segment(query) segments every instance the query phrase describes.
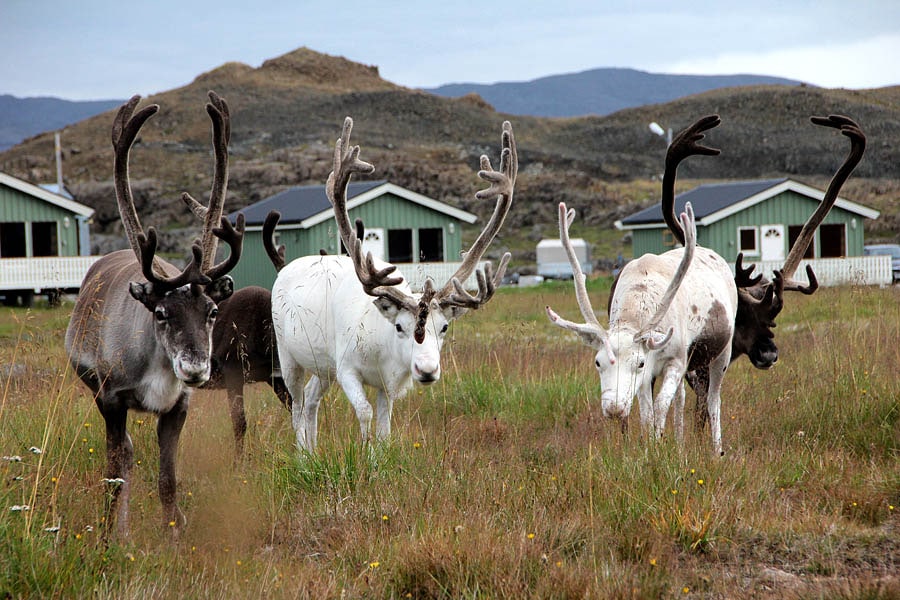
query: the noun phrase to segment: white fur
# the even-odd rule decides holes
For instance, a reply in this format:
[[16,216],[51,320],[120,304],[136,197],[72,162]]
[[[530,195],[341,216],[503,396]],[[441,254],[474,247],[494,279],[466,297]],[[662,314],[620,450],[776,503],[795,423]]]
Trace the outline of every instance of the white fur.
[[[340,384],[357,415],[363,441],[368,439],[373,410],[365,395],[364,384],[378,390],[375,415],[377,440],[389,436],[393,402],[407,393],[413,382],[430,383],[440,378],[440,356],[446,325],[463,311],[459,309],[442,311],[433,301],[427,323],[425,339],[419,344],[412,338],[416,316],[382,298],[375,299],[364,292],[348,256],[309,256],[296,259],[280,271],[272,290],[272,315],[283,379],[294,399],[292,421],[299,446],[306,451],[314,451],[317,441],[317,411],[322,394],[335,380]],[[406,282],[396,286],[418,301],[420,295],[412,295]],[[305,387],[303,380],[306,370],[312,375]],[[387,264],[376,260],[378,269]],[[395,330],[399,323],[403,332]]]
[[[672,303],[653,335],[659,336],[673,328],[672,338],[659,349],[650,349],[644,341],[634,341],[634,334],[641,331],[654,313],[685,251],[679,248],[660,255],[645,255],[627,265],[620,275],[610,309],[609,322],[609,350],[604,346],[599,348],[595,360],[601,379],[603,411],[607,416],[628,417],[633,397],[638,395],[642,429],[662,435],[671,402],[676,399],[675,425],[677,438],[681,441],[683,434],[684,375],[688,366],[688,349],[711,324],[706,319],[716,301],[725,309],[724,329],[716,332],[727,340],[724,350],[710,361],[710,398],[709,407],[713,440],[716,452],[721,453],[720,390],[723,375],[730,359],[732,336],[737,307],[737,292],[729,267],[719,255],[705,248],[696,248],[694,258]],[[659,380],[659,390],[654,401],[652,396],[654,379]],[[611,364],[610,353],[616,360]]]

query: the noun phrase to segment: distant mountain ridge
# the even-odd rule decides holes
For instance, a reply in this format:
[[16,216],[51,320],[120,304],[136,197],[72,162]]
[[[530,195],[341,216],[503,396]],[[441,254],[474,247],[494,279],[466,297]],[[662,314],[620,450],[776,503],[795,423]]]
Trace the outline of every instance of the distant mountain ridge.
[[455,83],[422,90],[445,97],[459,97],[474,93],[478,95],[500,112],[511,114],[550,117],[604,116],[627,108],[669,102],[676,99],[720,88],[756,85],[801,85],[800,81],[769,76],[749,75],[685,75],[652,73],[626,68],[598,68],[576,73],[548,76],[524,82],[500,82],[491,84]]
[[121,104],[122,100],[71,101],[53,97],[38,97],[20,98],[10,95],[0,94],[0,151],[7,149],[34,135],[48,131],[58,129],[114,108]]

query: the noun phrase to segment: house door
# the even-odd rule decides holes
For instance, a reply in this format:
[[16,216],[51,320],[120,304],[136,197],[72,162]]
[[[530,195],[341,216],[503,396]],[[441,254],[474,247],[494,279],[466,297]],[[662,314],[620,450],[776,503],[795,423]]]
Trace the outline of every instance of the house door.
[[384,228],[366,228],[364,232],[362,243],[362,252],[364,256],[371,252],[374,258],[383,260],[385,255],[384,232]]
[[761,235],[761,261],[783,261],[785,257],[785,246],[784,225],[764,225],[760,227]]

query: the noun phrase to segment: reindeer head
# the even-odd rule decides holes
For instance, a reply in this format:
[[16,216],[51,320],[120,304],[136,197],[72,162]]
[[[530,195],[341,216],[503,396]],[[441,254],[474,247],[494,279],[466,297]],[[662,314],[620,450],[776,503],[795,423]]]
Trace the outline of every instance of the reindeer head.
[[583,273],[569,236],[569,228],[574,219],[575,213],[574,209],[567,210],[565,203],[559,203],[560,238],[572,267],[577,301],[586,323],[579,324],[563,319],[547,305],[546,311],[551,321],[559,326],[577,333],[586,343],[597,350],[594,360],[601,382],[601,403],[604,416],[624,421],[630,413],[633,400],[642,384],[650,384],[655,372],[654,363],[659,353],[672,339],[675,329],[671,327],[666,331],[661,331],[659,326],[669,309],[690,265],[696,244],[696,231],[692,206],[688,202],[680,218],[686,235],[686,244],[679,264],[660,301],[659,307],[637,332],[630,324],[614,324],[608,332],[599,323],[590,304]]
[[[204,246],[194,243],[191,262],[179,273],[170,265],[163,263],[156,257],[157,235],[153,226],[144,234],[135,210],[128,172],[130,150],[138,133],[145,122],[160,109],[158,105],[151,105],[134,114],[140,96],[134,96],[120,108],[113,125],[112,139],[115,152],[114,165],[117,199],[125,230],[147,282],[130,282],[129,293],[153,314],[154,336],[170,361],[175,376],[188,385],[202,385],[209,379],[212,330],[218,311],[216,304],[229,297],[233,291],[233,281],[227,274],[237,263],[241,254],[244,225],[243,215],[239,215],[236,229],[226,218],[221,217],[227,181],[227,147],[230,130],[230,121],[227,103],[212,91],[207,110],[213,122],[213,141],[216,157],[216,166],[209,208],[209,218],[203,233]],[[217,265],[213,265],[216,238],[224,240],[231,249],[229,257]],[[220,228],[212,226],[220,221]]]
[[[353,173],[371,173],[375,167],[359,159],[359,146],[349,146],[353,120],[346,117],[341,138],[337,141],[334,156],[334,168],[326,184],[326,193],[333,206],[341,239],[353,262],[356,274],[365,292],[376,299],[372,302],[396,331],[392,350],[408,361],[413,379],[424,384],[434,383],[440,376],[440,353],[450,322],[472,309],[477,309],[490,300],[505,271],[511,254],[505,253],[495,276],[489,263],[483,271],[476,271],[478,262],[501,227],[511,205],[518,164],[514,136],[509,121],[503,124],[500,170],[494,171],[487,156],[482,156],[479,176],[490,183],[490,187],[475,194],[479,200],[498,197],[493,215],[464,257],[462,264],[441,289],[436,290],[431,280],[427,280],[422,294],[411,293],[401,277],[393,274],[398,267],[374,259],[371,253],[363,255],[361,242],[355,234],[347,209],[346,189]],[[469,294],[461,284],[475,271],[479,289],[476,295]]]
[[[832,115],[828,117],[812,117],[811,121],[817,125],[839,129],[842,134],[850,138],[851,146],[849,154],[832,179],[821,203],[804,225],[781,270],[776,270],[772,281],[760,275],[753,276],[753,266],[744,268],[742,253],[737,256],[735,268],[735,280],[738,290],[738,306],[732,348],[732,360],[745,353],[756,368],[768,370],[778,359],[778,349],[774,339],[775,319],[784,307],[784,291],[798,291],[807,295],[814,293],[819,286],[811,265],[806,266],[808,285],[798,283],[793,277],[814,236],[816,230],[835,203],[840,189],[862,157],[865,149],[865,136],[854,121],[844,116]],[[712,155],[718,154],[719,150],[703,146],[698,143],[704,136],[703,132],[719,125],[721,121],[717,115],[710,115],[700,119],[677,135],[667,151],[665,174],[663,180],[662,213],[675,239],[683,243],[684,233],[675,219],[674,204],[674,184],[678,164],[686,157],[699,154]]]
[[811,264],[806,266],[808,285],[792,279],[800,262],[810,246],[816,230],[830,211],[837,199],[840,190],[864,154],[866,139],[859,126],[848,117],[837,115],[826,117],[812,117],[811,122],[817,125],[838,129],[851,140],[850,152],[831,180],[822,201],[804,225],[789,253],[781,270],[776,270],[771,281],[761,275],[752,276],[753,266],[743,267],[743,254],[738,255],[735,267],[735,280],[738,287],[738,310],[732,350],[732,359],[746,353],[753,364],[758,369],[769,369],[778,359],[778,348],[774,341],[775,319],[784,307],[784,291],[796,291],[809,296],[818,289],[818,283]]

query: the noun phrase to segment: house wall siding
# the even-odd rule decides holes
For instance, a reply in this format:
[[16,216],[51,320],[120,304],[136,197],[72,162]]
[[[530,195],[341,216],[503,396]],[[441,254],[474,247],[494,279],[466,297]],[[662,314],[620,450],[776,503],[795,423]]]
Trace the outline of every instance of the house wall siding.
[[[349,210],[350,221],[361,218],[367,228],[404,229],[441,228],[443,232],[444,256],[447,261],[458,260],[461,249],[461,221],[389,193]],[[337,254],[339,246],[337,228],[334,219],[327,219],[307,229],[289,229],[281,226],[277,229],[278,241],[286,247],[285,257],[288,262],[299,257],[319,254],[319,249],[324,249],[330,254]],[[243,253],[240,262],[232,273],[237,288],[256,285],[270,289],[276,277],[276,273],[264,250],[261,231],[250,231],[245,234]],[[418,257],[417,236],[413,235],[414,253]],[[454,228],[451,234],[449,226],[452,222]]]
[[[14,189],[5,185],[0,185],[0,222],[9,223],[24,223],[28,224],[36,222],[56,222],[60,256],[79,256],[78,236],[79,232],[79,225],[76,215],[62,208]],[[70,220],[67,228],[63,223],[66,217]],[[30,256],[31,247],[28,251]]]
[[[714,250],[730,262],[734,260],[738,253],[738,228],[743,227],[757,227],[780,224],[785,226],[785,255],[788,251],[787,244],[788,227],[795,225],[802,226],[819,204],[818,201],[792,191],[787,191],[766,201],[762,202],[705,227],[698,225],[698,244]],[[836,224],[840,223],[846,225],[845,231],[848,256],[857,256],[863,254],[863,234],[862,217],[835,206],[822,223]],[[665,227],[653,229],[634,230],[633,241],[633,252],[635,257],[648,253],[659,254],[675,247],[665,246],[663,242]],[[815,258],[820,256],[821,247],[818,229],[815,238]],[[855,219],[856,227],[851,224]]]

